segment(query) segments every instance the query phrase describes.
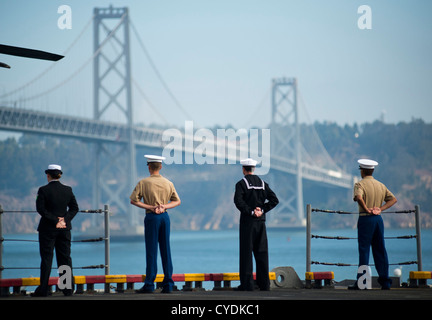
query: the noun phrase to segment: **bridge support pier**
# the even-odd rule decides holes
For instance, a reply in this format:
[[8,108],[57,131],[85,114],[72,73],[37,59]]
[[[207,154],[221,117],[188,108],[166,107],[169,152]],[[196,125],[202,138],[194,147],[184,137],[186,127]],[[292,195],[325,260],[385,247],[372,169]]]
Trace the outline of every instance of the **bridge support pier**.
[[302,174],[301,143],[300,140],[300,130],[298,116],[297,89],[297,78],[281,78],[272,80],[272,116],[271,155],[283,158],[293,159],[293,172],[295,179],[292,183],[280,182],[275,174],[272,179],[273,184],[277,185],[279,190],[284,190],[285,196],[279,196],[280,203],[274,210],[274,219],[277,219],[277,224],[279,225],[288,223],[294,219],[296,225],[304,225],[303,195]]
[[[93,202],[96,207],[102,202],[107,203],[116,208],[118,213],[128,215],[128,226],[136,227],[139,223],[137,210],[134,206],[130,206],[127,198],[122,196],[131,192],[136,183],[136,168],[131,85],[131,72],[129,30],[129,8],[110,8],[94,8],[94,51],[95,55],[93,68],[94,100],[94,120],[102,120],[106,117],[120,119],[126,122],[128,130],[128,144],[118,147],[101,142],[96,142],[95,155],[95,172]],[[106,45],[109,41],[111,45]]]

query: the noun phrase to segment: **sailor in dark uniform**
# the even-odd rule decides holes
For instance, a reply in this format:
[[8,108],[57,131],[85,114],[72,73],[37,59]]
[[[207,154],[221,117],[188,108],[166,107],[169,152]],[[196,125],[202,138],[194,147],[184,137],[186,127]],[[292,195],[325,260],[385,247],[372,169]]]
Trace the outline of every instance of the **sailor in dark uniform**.
[[[57,266],[66,265],[72,269],[72,262],[70,254],[71,240],[71,222],[79,210],[79,208],[71,187],[62,184],[59,180],[62,174],[61,166],[57,165],[49,165],[45,172],[47,176],[48,184],[39,188],[36,201],[36,208],[41,217],[38,228],[39,236],[39,244],[41,260],[40,273],[40,284],[36,289],[32,296],[46,296],[49,294],[48,289],[48,283],[51,271],[54,247],[56,252]],[[63,290],[64,295],[71,295],[73,290],[68,288]]]
[[256,278],[258,287],[262,290],[269,290],[270,286],[269,276],[268,247],[265,222],[265,215],[279,203],[277,196],[261,178],[254,174],[254,170],[257,162],[251,158],[239,161],[243,167],[244,178],[238,182],[235,187],[234,203],[240,212],[240,285],[237,290],[245,290],[250,291],[254,290],[252,252],[254,256],[256,264]]

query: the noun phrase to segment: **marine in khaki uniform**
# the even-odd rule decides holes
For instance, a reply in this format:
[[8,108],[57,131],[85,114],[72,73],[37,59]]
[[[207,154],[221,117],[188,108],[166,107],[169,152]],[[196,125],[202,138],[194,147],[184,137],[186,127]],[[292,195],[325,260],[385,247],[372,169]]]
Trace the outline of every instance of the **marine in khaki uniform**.
[[131,204],[146,210],[146,215],[144,220],[145,232],[146,258],[146,276],[144,286],[136,293],[150,293],[154,291],[154,283],[157,273],[157,248],[159,243],[164,276],[162,293],[171,293],[174,283],[172,279],[173,268],[171,256],[170,243],[170,221],[169,216],[166,210],[180,205],[180,199],[172,182],[160,175],[159,172],[161,170],[163,157],[151,155],[145,155],[150,176],[139,181],[132,193],[130,197]]
[[[365,265],[369,265],[369,259],[370,247],[372,247],[372,251],[377,272],[379,276],[378,281],[383,289],[390,289],[391,283],[388,273],[389,268],[387,255],[384,238],[384,226],[381,212],[391,207],[397,202],[396,198],[384,184],[373,178],[372,174],[375,168],[378,164],[376,161],[367,159],[358,159],[362,180],[355,184],[354,191],[353,200],[357,202],[359,210],[358,229],[358,238],[359,266]],[[358,289],[357,283],[349,289]],[[360,274],[356,276],[359,278]]]

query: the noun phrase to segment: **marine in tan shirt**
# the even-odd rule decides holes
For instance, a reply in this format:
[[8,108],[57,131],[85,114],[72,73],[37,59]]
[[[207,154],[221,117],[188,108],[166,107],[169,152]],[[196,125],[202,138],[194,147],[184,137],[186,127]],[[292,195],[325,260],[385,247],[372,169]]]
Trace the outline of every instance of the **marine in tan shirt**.
[[[354,201],[358,201],[359,213],[373,213],[373,208],[380,208],[379,213],[377,209],[376,211],[379,214],[383,210],[387,209],[383,208],[383,203],[387,203],[396,199],[392,192],[382,183],[374,178],[371,174],[367,176],[363,176],[362,180],[355,184],[354,189]],[[372,209],[372,212],[369,210]]]
[[152,212],[156,212],[157,208],[162,206],[166,209],[168,209],[166,205],[171,201],[181,201],[172,182],[167,179],[159,174],[152,174],[152,175],[139,181],[132,193],[130,197],[131,202],[136,206],[140,207],[139,202],[143,201],[143,204],[150,206],[150,208],[145,208],[147,213]]
[[154,285],[157,273],[157,254],[159,245],[164,275],[164,279],[162,282],[162,293],[169,293],[173,290],[174,283],[172,278],[173,268],[170,245],[170,219],[166,210],[176,207],[181,203],[180,199],[174,187],[173,183],[159,174],[162,167],[162,161],[166,158],[159,156],[149,155],[145,155],[150,176],[139,181],[132,193],[130,197],[131,204],[146,210],[144,222],[146,253],[146,276],[144,286],[135,292],[140,293],[151,293],[155,290]]
[[[362,180],[355,184],[354,189],[354,196],[353,200],[358,203],[359,211],[359,217],[357,225],[358,231],[358,240],[359,266],[368,266],[369,262],[370,246],[372,248],[375,267],[378,273],[378,282],[382,287],[382,289],[390,289],[392,282],[388,274],[389,263],[384,239],[384,224],[380,213],[389,208],[397,202],[396,198],[388,189],[385,185],[372,177],[374,169],[378,164],[376,161],[367,159],[358,159]],[[349,287],[349,289],[359,289],[358,280],[354,285]],[[363,276],[361,273],[357,273],[357,279]],[[360,284],[363,286],[363,279]]]

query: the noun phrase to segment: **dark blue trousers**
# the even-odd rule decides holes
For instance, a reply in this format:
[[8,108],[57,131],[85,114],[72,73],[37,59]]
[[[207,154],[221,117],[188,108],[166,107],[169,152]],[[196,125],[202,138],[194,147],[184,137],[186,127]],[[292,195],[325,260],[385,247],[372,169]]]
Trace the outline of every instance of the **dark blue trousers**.
[[59,230],[47,231],[39,231],[39,247],[41,259],[40,270],[40,284],[36,289],[37,294],[47,295],[49,290],[49,279],[51,272],[54,250],[55,249],[57,263],[57,267],[64,265],[68,265],[72,270],[71,247],[71,231],[58,229]]
[[369,215],[367,216],[360,216],[358,220],[358,240],[359,262],[359,266],[364,265],[369,265],[369,260],[370,248],[371,246],[376,269],[379,277],[378,280],[382,287],[390,287],[391,283],[391,279],[389,279],[389,267],[388,258],[385,246],[384,235],[384,224],[381,215]]
[[166,212],[161,214],[147,213],[144,220],[145,232],[146,260],[146,276],[144,286],[147,291],[154,291],[154,283],[157,273],[157,265],[158,243],[159,245],[164,275],[164,279],[162,283],[163,288],[170,291],[172,290],[174,283],[172,279],[173,268],[171,256],[170,243],[170,221],[168,213]]
[[254,290],[253,269],[253,262],[252,255],[254,256],[256,264],[256,278],[258,287],[265,290],[270,288],[269,271],[268,243],[265,222],[253,219],[241,219],[240,226],[240,273],[240,288],[244,290]]

